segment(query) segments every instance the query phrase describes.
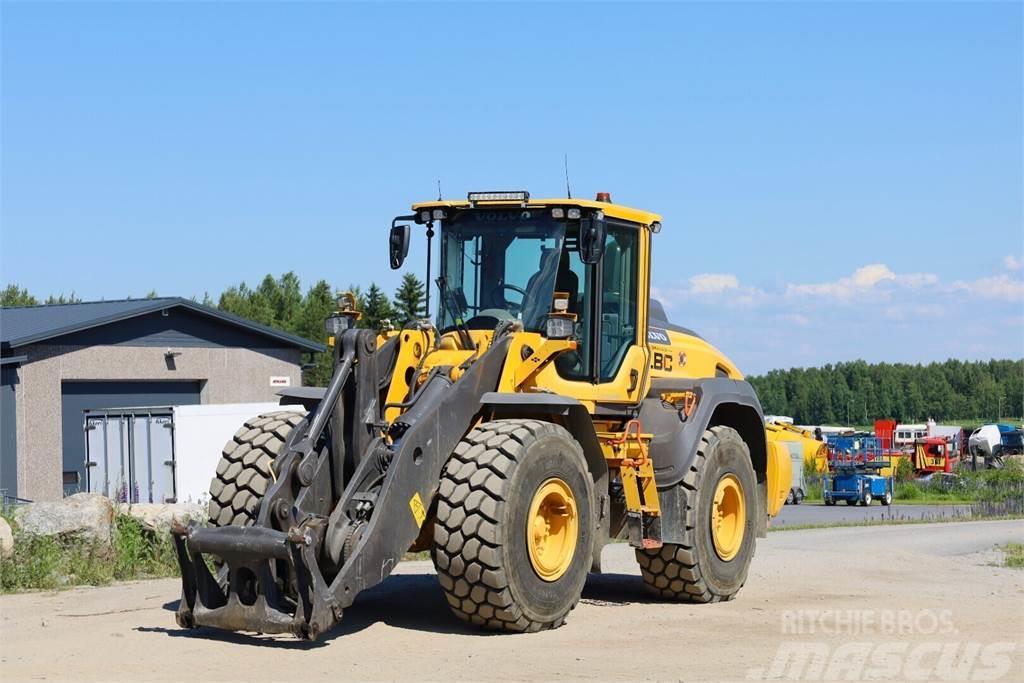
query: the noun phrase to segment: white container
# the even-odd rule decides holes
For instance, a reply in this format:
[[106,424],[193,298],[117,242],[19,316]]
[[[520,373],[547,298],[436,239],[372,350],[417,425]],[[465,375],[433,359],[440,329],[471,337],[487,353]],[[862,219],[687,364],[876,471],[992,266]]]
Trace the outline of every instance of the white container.
[[124,503],[204,503],[209,499],[208,490],[224,447],[246,420],[264,413],[303,410],[297,406],[282,406],[276,403],[238,403],[124,408],[87,411],[85,419],[87,490],[105,495]]
[[197,502],[204,503],[209,499],[208,490],[224,447],[246,420],[264,413],[302,410],[297,406],[282,406],[276,403],[244,403],[246,404],[188,405],[174,407],[174,441],[177,503]]

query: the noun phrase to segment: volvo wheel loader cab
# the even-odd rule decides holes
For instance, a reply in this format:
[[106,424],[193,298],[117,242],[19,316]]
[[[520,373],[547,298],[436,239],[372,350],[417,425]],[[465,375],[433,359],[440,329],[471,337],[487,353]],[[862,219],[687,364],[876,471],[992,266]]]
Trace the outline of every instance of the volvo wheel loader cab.
[[531,199],[527,192],[470,193],[466,200],[416,203],[411,214],[395,218],[388,238],[390,266],[400,269],[408,259],[413,229],[439,240],[438,273],[425,254],[428,281],[436,275],[436,320],[420,320],[400,330],[360,330],[354,300],[344,300],[326,325],[335,353],[335,371],[327,388],[286,389],[281,412],[257,417],[247,423],[226,448],[211,487],[210,525],[174,529],[184,588],[177,618],[181,626],[292,633],[311,640],[333,626],[361,591],[383,581],[407,551],[430,549],[446,599],[458,617],[493,630],[532,631],[560,626],[579,598],[588,573],[601,569],[601,549],[611,538],[629,539],[648,589],[667,599],[706,602],[732,599],[744,583],[756,541],[786,497],[790,478],[788,452],[767,447],[758,398],[731,362],[697,334],[669,323],[660,304],[650,299],[650,252],[662,220],[658,215],[599,200]]

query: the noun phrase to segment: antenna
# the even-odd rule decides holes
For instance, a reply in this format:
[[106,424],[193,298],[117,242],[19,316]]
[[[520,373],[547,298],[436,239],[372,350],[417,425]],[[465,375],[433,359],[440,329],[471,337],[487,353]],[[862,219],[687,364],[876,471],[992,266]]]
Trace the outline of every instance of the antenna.
[[569,177],[567,157],[567,152],[564,155],[564,164],[566,184],[567,196],[570,200],[572,198]]
[[437,181],[438,195],[437,201],[442,201],[441,182],[439,178]]

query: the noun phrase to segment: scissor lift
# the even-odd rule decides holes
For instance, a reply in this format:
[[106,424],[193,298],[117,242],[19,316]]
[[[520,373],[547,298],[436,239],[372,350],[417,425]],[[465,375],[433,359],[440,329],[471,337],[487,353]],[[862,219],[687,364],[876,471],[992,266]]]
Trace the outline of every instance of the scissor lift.
[[887,469],[892,470],[891,457],[883,451],[868,447],[862,450],[830,452],[829,469],[823,475],[823,498],[826,505],[834,505],[840,500],[845,500],[848,505],[860,504],[868,506],[877,498],[885,506],[890,505],[893,499],[894,485],[892,476],[882,476],[881,471]]

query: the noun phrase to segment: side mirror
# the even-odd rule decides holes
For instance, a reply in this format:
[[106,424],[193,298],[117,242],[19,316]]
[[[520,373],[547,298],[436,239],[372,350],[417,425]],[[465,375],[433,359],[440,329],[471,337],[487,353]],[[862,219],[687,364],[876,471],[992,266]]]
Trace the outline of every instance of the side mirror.
[[579,251],[582,263],[593,265],[599,263],[603,255],[606,238],[606,224],[602,213],[597,211],[594,215],[581,219],[580,226]]
[[401,268],[408,253],[411,237],[411,227],[408,225],[392,225],[389,237],[389,256],[391,269],[396,270]]

